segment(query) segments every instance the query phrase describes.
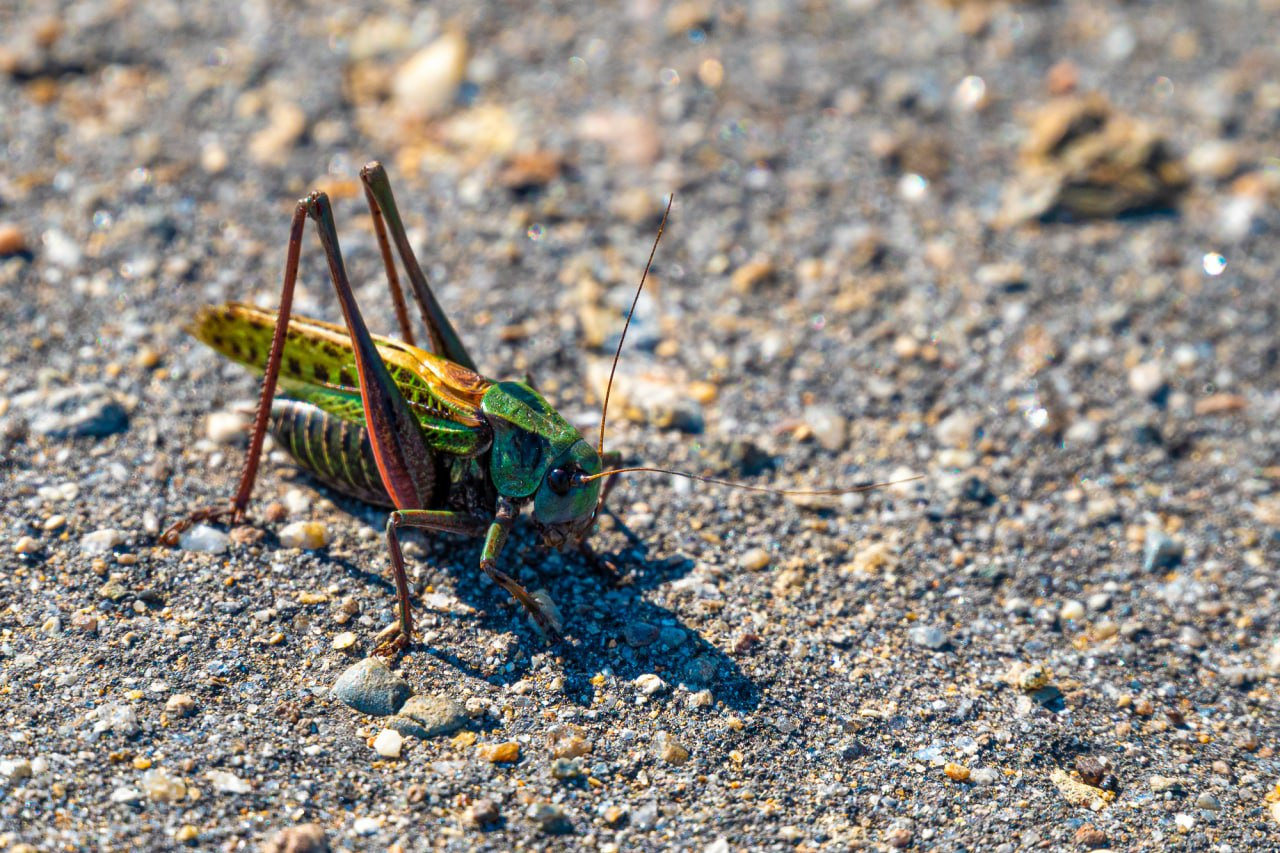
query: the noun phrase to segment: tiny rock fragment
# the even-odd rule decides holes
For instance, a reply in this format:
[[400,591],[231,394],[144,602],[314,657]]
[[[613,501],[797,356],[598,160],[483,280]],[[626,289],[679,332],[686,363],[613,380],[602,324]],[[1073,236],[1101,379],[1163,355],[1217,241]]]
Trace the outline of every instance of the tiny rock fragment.
[[316,550],[327,546],[330,541],[330,534],[327,526],[319,522],[309,521],[302,521],[289,524],[278,533],[281,546],[288,548],[298,548],[306,550]]
[[492,763],[511,763],[517,761],[520,756],[520,743],[513,741],[498,743],[488,743],[477,746],[476,750],[479,757]]
[[374,738],[372,747],[379,755],[385,758],[399,758],[403,747],[404,740],[402,735],[394,729],[384,729]]
[[1109,842],[1106,833],[1093,825],[1087,823],[1080,826],[1076,831],[1074,837],[1075,843],[1084,849],[1098,849],[1106,847]]
[[322,826],[312,823],[282,828],[262,846],[261,853],[329,853],[330,847],[327,837]]
[[739,559],[739,566],[744,569],[750,571],[758,571],[762,570],[768,566],[771,560],[769,552],[761,548],[753,548],[742,555]]
[[1096,811],[1103,808],[1115,798],[1114,792],[1103,790],[1076,780],[1059,768],[1055,768],[1050,774],[1050,779],[1065,799],[1073,805],[1088,807]]
[[665,763],[673,765],[683,765],[690,759],[689,749],[676,740],[668,732],[660,732],[654,738],[653,745],[656,756]]
[[966,766],[956,763],[948,762],[944,767],[944,772],[946,776],[954,781],[964,782],[969,780],[970,776],[970,769]]
[[547,733],[547,747],[553,758],[576,758],[592,752],[592,745],[575,726],[561,725],[550,729]]
[[357,635],[353,632],[343,632],[335,636],[332,642],[332,648],[339,651],[343,651],[354,648],[358,640]]
[[467,824],[474,827],[480,827],[497,822],[500,816],[499,808],[493,800],[486,798],[476,800],[467,807],[463,814],[463,821]]
[[258,131],[248,142],[248,152],[251,158],[258,163],[264,165],[281,164],[292,147],[300,138],[307,128],[307,115],[299,105],[286,101],[280,101],[273,104],[269,114],[267,126]]
[[1242,411],[1247,407],[1247,399],[1239,394],[1217,393],[1197,400],[1194,406],[1194,413],[1198,416],[1211,416]]
[[538,802],[530,805],[526,813],[529,820],[536,824],[545,832],[553,834],[566,833],[572,829],[568,816],[562,807],[554,803]]
[[81,551],[86,554],[101,554],[108,553],[124,542],[124,535],[121,531],[110,528],[103,528],[88,534],[81,538]]
[[758,286],[770,280],[775,275],[775,266],[771,260],[760,258],[756,258],[737,268],[731,276],[731,284],[735,290],[745,293],[753,290]]
[[251,793],[253,787],[232,772],[220,770],[210,770],[205,775],[215,790],[226,793],[241,794]]
[[642,694],[646,696],[653,696],[667,690],[669,686],[662,678],[653,673],[646,673],[637,677],[633,683]]
[[187,787],[183,780],[170,774],[162,768],[154,768],[144,773],[142,779],[142,787],[149,799],[155,802],[171,803],[181,801],[187,795]]
[[190,843],[199,840],[199,831],[193,824],[183,824],[174,834],[174,840],[179,843]]
[[165,704],[165,712],[171,717],[179,718],[191,716],[196,712],[197,706],[196,700],[188,694],[182,693],[171,695]]

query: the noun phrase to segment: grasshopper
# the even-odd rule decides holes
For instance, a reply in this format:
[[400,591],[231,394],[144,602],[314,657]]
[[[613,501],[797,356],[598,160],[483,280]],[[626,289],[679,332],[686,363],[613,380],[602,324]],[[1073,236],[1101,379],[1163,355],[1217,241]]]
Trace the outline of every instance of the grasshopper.
[[[407,527],[484,537],[479,569],[517,600],[548,639],[558,640],[561,627],[555,611],[497,566],[500,554],[519,512],[528,509],[545,545],[556,549],[575,545],[595,568],[616,576],[616,570],[594,552],[587,541],[617,473],[655,471],[754,491],[802,493],[741,484],[666,469],[617,467],[618,456],[604,451],[604,430],[613,371],[604,398],[598,442],[594,447],[526,381],[493,381],[482,376],[433,294],[410,245],[384,168],[375,160],[360,172],[403,341],[371,334],[359,310],[343,262],[330,201],[322,191],[299,200],[293,214],[280,301],[275,313],[237,302],[201,309],[187,331],[220,353],[252,368],[265,370],[247,454],[236,494],[230,504],[197,510],[167,529],[161,541],[174,546],[181,532],[199,521],[244,521],[267,432],[307,471],[329,488],[388,509],[385,537],[397,594],[398,616],[394,634],[378,650],[392,654],[412,644],[413,628],[409,586],[400,541],[400,530]],[[344,320],[343,326],[290,315],[306,219],[314,220]],[[416,346],[392,250],[394,243],[431,341],[429,351]],[[669,202],[630,310],[634,311],[671,209]],[[806,494],[841,494],[874,486],[802,492]],[[614,358],[614,369],[631,317],[630,312]]]

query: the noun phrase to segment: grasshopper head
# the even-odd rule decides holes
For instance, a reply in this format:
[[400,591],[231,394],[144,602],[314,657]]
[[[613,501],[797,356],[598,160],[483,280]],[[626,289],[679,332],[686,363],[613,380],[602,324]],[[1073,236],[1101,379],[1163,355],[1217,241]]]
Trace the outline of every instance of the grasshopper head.
[[547,546],[558,548],[582,538],[594,521],[602,481],[585,479],[599,473],[602,467],[598,452],[584,440],[580,439],[556,458],[548,468],[534,495],[532,516]]

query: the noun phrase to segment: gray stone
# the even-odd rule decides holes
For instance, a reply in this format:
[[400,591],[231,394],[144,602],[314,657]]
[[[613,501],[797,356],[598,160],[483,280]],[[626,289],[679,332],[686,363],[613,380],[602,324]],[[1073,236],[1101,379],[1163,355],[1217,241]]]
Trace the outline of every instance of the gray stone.
[[1150,572],[1167,568],[1175,568],[1181,563],[1183,554],[1183,547],[1181,543],[1157,529],[1148,529],[1144,544],[1144,570]]
[[915,645],[934,650],[939,650],[945,647],[949,641],[945,631],[935,626],[922,625],[911,628],[908,632],[908,639]]
[[15,402],[28,404],[35,412],[30,425],[33,432],[55,439],[90,437],[102,437],[126,431],[129,425],[129,418],[125,409],[105,386],[95,383],[86,385],[77,385],[30,397],[25,395]]
[[375,658],[366,658],[349,667],[334,684],[332,695],[357,711],[374,716],[389,716],[396,713],[405,704],[411,693],[410,685],[403,679],[393,674],[382,660]]
[[413,733],[422,739],[450,733],[464,726],[471,719],[464,706],[453,699],[443,694],[436,693],[411,696],[399,709],[400,717],[407,718],[418,725],[425,734]]

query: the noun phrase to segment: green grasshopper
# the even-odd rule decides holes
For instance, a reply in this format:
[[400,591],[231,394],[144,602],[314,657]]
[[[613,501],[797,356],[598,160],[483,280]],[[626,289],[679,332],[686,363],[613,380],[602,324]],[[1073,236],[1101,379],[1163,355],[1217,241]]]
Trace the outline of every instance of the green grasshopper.
[[[232,504],[198,510],[165,531],[161,541],[176,545],[181,532],[199,521],[244,520],[267,432],[322,484],[366,502],[391,508],[384,531],[397,593],[397,633],[378,649],[391,654],[412,642],[412,612],[399,531],[406,526],[485,538],[479,568],[523,605],[538,628],[552,640],[559,639],[559,615],[498,567],[498,559],[516,517],[527,507],[544,543],[553,549],[576,545],[594,567],[611,574],[616,570],[593,551],[587,541],[617,473],[657,471],[755,491],[790,493],[657,468],[618,468],[615,455],[604,452],[604,430],[613,371],[604,398],[598,444],[594,447],[528,383],[483,378],[433,294],[411,248],[384,168],[372,161],[360,173],[404,342],[370,334],[358,307],[342,259],[330,201],[323,191],[299,200],[293,216],[279,308],[275,313],[236,302],[201,309],[188,331],[228,358],[265,372],[245,463]],[[342,326],[290,315],[306,219],[314,219],[346,325]],[[391,247],[392,242],[405,268],[413,295],[429,333],[431,352],[416,346]],[[669,202],[631,307],[633,313],[671,209]],[[803,493],[840,494],[876,486]],[[615,369],[631,316],[630,312],[614,360]],[[276,399],[277,383],[285,394]]]

